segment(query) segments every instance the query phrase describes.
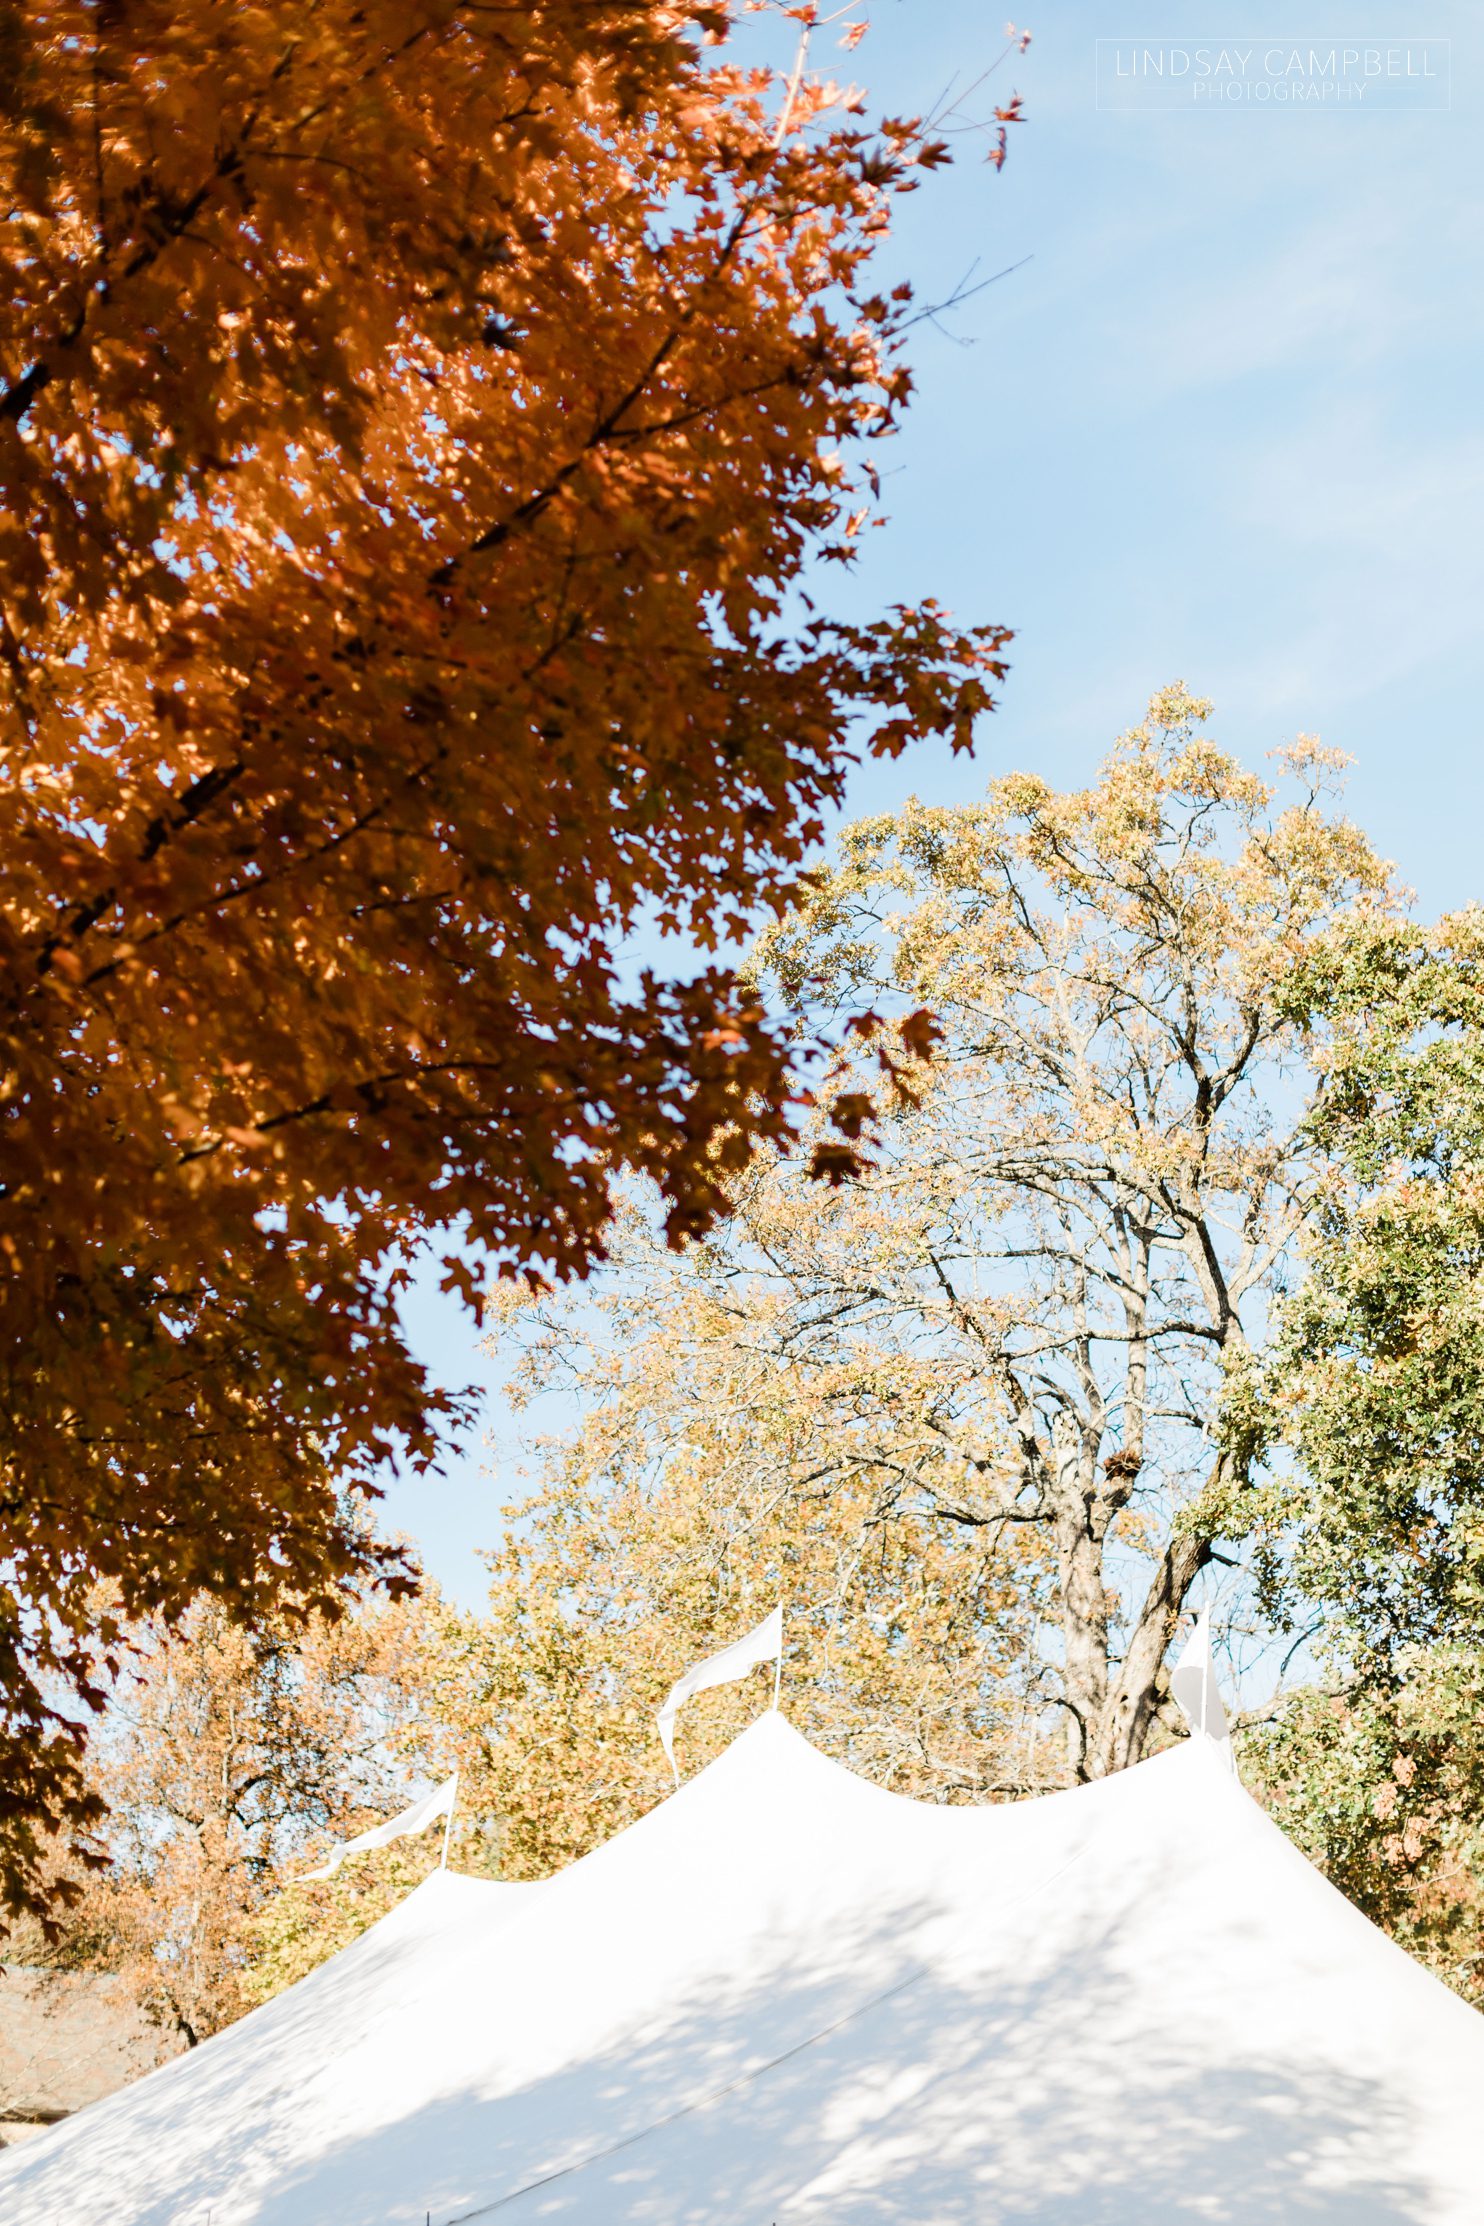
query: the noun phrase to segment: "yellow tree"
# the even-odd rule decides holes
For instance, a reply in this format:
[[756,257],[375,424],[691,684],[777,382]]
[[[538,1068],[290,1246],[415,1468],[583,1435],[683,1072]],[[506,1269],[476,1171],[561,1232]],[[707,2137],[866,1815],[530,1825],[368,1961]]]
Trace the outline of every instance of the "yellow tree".
[[[1029,1637],[1024,1597],[978,1541],[949,1538],[929,1524],[879,1524],[868,1481],[841,1473],[818,1495],[785,1490],[807,1422],[745,1372],[732,1377],[701,1339],[689,1350],[701,1365],[693,1381],[714,1416],[666,1460],[622,1398],[601,1426],[586,1434],[534,1503],[521,1503],[508,1541],[493,1557],[488,1611],[457,1625],[440,1703],[461,1761],[484,1864],[513,1879],[545,1875],[643,1814],[672,1788],[655,1718],[669,1684],[690,1664],[730,1643],[782,1598],[786,1606],[782,1696],[788,1718],[828,1754],[897,1791],[948,1802],[1022,1788],[1035,1768],[1035,1729],[1010,1678]],[[687,1703],[677,1731],[677,1760],[689,1775],[773,1701],[772,1669]],[[676,1356],[647,1355],[658,1375]],[[673,1397],[674,1379],[650,1388]]]
[[[152,2017],[192,2046],[237,2016],[253,1997],[241,1982],[258,1946],[251,1922],[274,1892],[324,1844],[402,1806],[438,1741],[428,1711],[424,1622],[437,1603],[401,1604],[338,1618],[272,1619],[248,1632],[231,1622],[219,1604],[204,1598],[172,1629],[131,1630],[128,1654],[88,1756],[89,1784],[107,1807],[106,1870],[90,1875],[67,1926],[82,1961],[123,1973]],[[409,1884],[405,1862],[394,1875]]]
[[[852,1467],[838,1408],[818,1383],[737,1338],[704,1294],[666,1290],[641,1273],[627,1286],[616,1276],[586,1314],[579,1355],[565,1322],[529,1342],[527,1387],[551,1386],[554,1367],[581,1357],[590,1412],[580,1432],[544,1446],[541,1488],[509,1510],[483,1616],[451,1618],[441,1640],[437,1703],[465,1776],[466,1859],[511,1878],[541,1876],[642,1814],[672,1786],[654,1720],[667,1688],[688,1665],[728,1644],[783,1599],[786,1608],[782,1695],[789,1718],[828,1753],[899,1791],[946,1802],[1020,1788],[1036,1773],[1036,1727],[1008,1674],[1028,1651],[1037,1590],[1035,1570],[931,1519],[880,1521],[875,1478]],[[713,1690],[687,1705],[676,1742],[682,1768],[694,1772],[772,1700],[772,1677],[759,1671],[744,1685]],[[837,1430],[830,1460],[821,1462],[821,1433]]]
[[[582,1459],[618,1431],[607,1466],[694,1469],[698,1543],[668,1527],[665,1493],[600,1498],[582,1519],[600,1528],[561,1563],[571,1598],[531,1605],[559,1650],[604,1592],[601,1570],[633,1532],[661,1568],[706,1560],[760,1515],[730,1517],[732,1478],[766,1480],[766,1529],[828,1524],[844,1562],[869,1567],[882,1539],[938,1537],[945,1612],[969,1570],[998,1610],[1026,1707],[1064,1717],[1063,1769],[1087,1779],[1139,1760],[1168,1710],[1165,1657],[1189,1592],[1214,1555],[1272,1531],[1250,1415],[1252,1356],[1294,1242],[1331,1175],[1305,1117],[1323,1087],[1324,1033],[1306,1000],[1319,978],[1312,959],[1391,905],[1385,866],[1323,794],[1333,764],[1310,742],[1286,754],[1289,803],[1205,736],[1206,707],[1178,687],[1161,693],[1088,790],[1062,795],[1028,775],[994,781],[982,805],[905,811],[849,829],[837,865],[762,939],[756,974],[813,1028],[866,1002],[939,1015],[938,1056],[912,1077],[918,1103],[885,1114],[857,1175],[823,1198],[796,1157],[778,1157],[735,1182],[729,1223],[675,1260],[639,1218],[615,1269],[632,1280],[625,1321],[547,1306],[526,1329],[540,1383],[568,1357],[596,1401]],[[1045,1760],[1001,1750],[964,1716],[955,1757],[968,1782],[1037,1782]],[[861,1113],[869,1081],[846,1064],[834,1082],[837,1115]],[[889,1717],[901,1700],[873,1694],[867,1647],[851,1705]],[[815,1615],[831,1595],[817,1566],[785,1585]],[[771,1444],[764,1418],[782,1401],[794,1421],[787,1443]],[[668,1672],[687,1650],[657,1627]],[[857,1672],[845,1648],[837,1672],[848,1690]]]
[[[204,1589],[251,1618],[285,1595],[326,1603],[366,1571],[370,1548],[343,1506],[389,1451],[426,1463],[447,1413],[402,1341],[393,1301],[418,1229],[457,1224],[483,1259],[512,1272],[580,1273],[601,1249],[615,1167],[654,1177],[676,1236],[704,1227],[755,1137],[781,1133],[789,1087],[784,1044],[720,967],[679,984],[620,976],[613,951],[640,916],[710,947],[789,888],[857,747],[893,752],[923,734],[966,746],[1004,635],[954,629],[930,603],[859,626],[793,615],[790,587],[814,558],[847,557],[871,499],[867,443],[891,429],[911,383],[899,350],[911,306],[870,277],[892,200],[944,154],[910,123],[867,123],[829,87],[737,65],[721,0],[544,0],[514,13],[456,0],[329,0],[311,10],[207,0],[4,0],[0,126],[0,774],[8,807],[0,860],[0,1908],[35,1899],[46,1821],[87,1814],[76,1762],[92,1580],[107,1577],[131,1615],[177,1612]],[[484,1270],[449,1259],[471,1295]]]
[[[461,1786],[449,1860],[456,1870],[514,1880],[546,1876],[645,1813],[672,1790],[654,1719],[667,1688],[683,1667],[728,1643],[783,1598],[788,1605],[782,1698],[790,1720],[846,1765],[919,1798],[953,1802],[1025,1790],[1056,1771],[1016,1673],[1032,1640],[1034,1574],[990,1553],[980,1535],[874,1520],[871,1481],[836,1472],[822,1491],[796,1490],[799,1455],[818,1419],[814,1391],[740,1357],[709,1332],[667,1314],[614,1377],[589,1429],[551,1455],[540,1492],[510,1510],[506,1541],[492,1554],[489,1604],[481,1615],[445,1610],[424,1619],[419,1657],[402,1672],[438,1767],[459,1766]],[[238,1915],[228,1923],[236,2006],[264,2001],[354,1939],[428,1875],[439,1848],[412,1842],[352,1858],[332,1880],[299,1885],[279,1874],[265,1895],[238,1893]],[[746,1684],[701,1695],[683,1711],[676,1744],[682,1770],[692,1774],[772,1701],[772,1671],[756,1670]],[[680,1446],[664,1444],[680,1369],[699,1402]]]

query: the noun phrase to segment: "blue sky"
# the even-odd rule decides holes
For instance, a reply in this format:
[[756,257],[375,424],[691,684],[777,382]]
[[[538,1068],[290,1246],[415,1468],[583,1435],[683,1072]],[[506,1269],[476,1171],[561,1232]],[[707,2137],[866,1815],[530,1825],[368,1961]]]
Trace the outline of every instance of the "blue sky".
[[[1155,0],[1020,0],[1034,41],[966,105],[979,118],[1013,86],[1026,100],[1004,172],[995,174],[970,135],[956,140],[959,161],[905,203],[887,261],[931,302],[964,278],[1022,266],[914,340],[917,402],[888,460],[888,525],[871,535],[853,578],[829,583],[832,607],[863,613],[933,593],[961,616],[1014,626],[1013,669],[972,764],[925,752],[856,777],[852,812],[974,796],[989,773],[1029,766],[1062,785],[1083,782],[1155,687],[1179,675],[1216,702],[1218,736],[1253,763],[1302,729],[1354,755],[1350,805],[1431,914],[1483,895],[1480,640],[1484,608],[1484,131],[1484,9],[1363,0],[1162,5]],[[1096,106],[1094,41],[1318,44],[1396,39],[1400,19],[1409,39],[1451,40],[1450,109],[1270,107],[1117,113]],[[870,36],[837,66],[892,113],[917,113],[975,77],[1003,47],[1004,12],[962,0],[872,0]],[[520,1486],[515,1431],[492,1396],[493,1447],[472,1446],[439,1482],[393,1485],[386,1519],[417,1537],[433,1575],[472,1604],[484,1589],[475,1550],[498,1532],[498,1509]],[[407,1308],[414,1342],[443,1380],[495,1382],[467,1315],[423,1288]]]

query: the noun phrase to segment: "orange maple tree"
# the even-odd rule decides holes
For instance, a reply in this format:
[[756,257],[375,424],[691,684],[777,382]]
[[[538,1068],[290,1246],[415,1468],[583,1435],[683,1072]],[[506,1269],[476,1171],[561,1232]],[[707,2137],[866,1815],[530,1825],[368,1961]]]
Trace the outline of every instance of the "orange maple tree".
[[204,1589],[251,1618],[288,1593],[311,1608],[364,1578],[374,1553],[349,1504],[387,1456],[428,1463],[449,1410],[404,1346],[394,1302],[419,1230],[460,1228],[446,1271],[471,1294],[485,1273],[580,1274],[601,1250],[614,1171],[636,1167],[658,1181],[676,1238],[704,1227],[742,1155],[789,1120],[786,1048],[717,962],[681,983],[621,969],[614,954],[639,921],[711,950],[793,883],[853,755],[936,734],[964,747],[1007,638],[922,607],[836,624],[793,593],[806,562],[848,554],[870,503],[869,447],[906,400],[907,290],[870,291],[889,205],[944,149],[796,71],[785,83],[728,59],[726,7],[650,0],[325,0],[313,10],[240,0],[34,0],[0,7],[1,326],[0,331],[0,980],[4,1035],[0,1247],[0,1908],[34,1899],[43,1827],[88,1814],[75,1766],[89,1587],[101,1572],[132,1614],[173,1613]]

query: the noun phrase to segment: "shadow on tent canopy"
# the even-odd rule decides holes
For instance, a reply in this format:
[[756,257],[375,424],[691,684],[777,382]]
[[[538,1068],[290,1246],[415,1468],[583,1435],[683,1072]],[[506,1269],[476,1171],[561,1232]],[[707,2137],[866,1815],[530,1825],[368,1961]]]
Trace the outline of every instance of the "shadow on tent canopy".
[[[1410,2130],[1394,2099],[1378,2086],[1265,2053],[1262,2061],[1215,2061],[1203,2041],[1201,1971],[1182,1972],[1175,1994],[1187,2005],[1163,2032],[1130,2039],[1128,1911],[1144,1901],[1133,1892],[1049,1950],[1028,1933],[1019,1975],[952,1982],[935,1972],[917,1978],[898,1949],[932,1913],[919,1905],[886,1912],[805,1967],[778,1968],[728,1992],[712,1988],[609,2052],[496,2096],[476,2084],[310,2157],[303,2122],[288,2114],[277,2156],[248,2128],[169,2171],[176,2130],[164,2084],[150,2135],[164,2193],[139,2226],[203,2226],[207,2212],[277,2226],[445,2226],[458,2218],[518,2226],[534,2220],[649,2226],[1003,2226],[1426,2226],[1433,2203],[1400,2167]],[[229,2087],[256,2068],[239,2053],[191,2091],[192,2117],[231,2116]],[[315,2041],[330,2051],[359,2037],[356,1990],[343,1991]],[[94,2197],[109,2168],[103,2128],[76,2157]],[[282,2047],[270,2013],[259,2022],[255,2049]],[[293,2006],[313,2019],[310,1987]]]

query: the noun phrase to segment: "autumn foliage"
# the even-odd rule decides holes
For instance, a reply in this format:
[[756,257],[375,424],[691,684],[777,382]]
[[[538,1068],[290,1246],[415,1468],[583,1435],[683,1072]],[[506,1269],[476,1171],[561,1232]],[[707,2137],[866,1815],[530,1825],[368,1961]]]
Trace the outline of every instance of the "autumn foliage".
[[8,809],[0,855],[0,987],[4,1004],[0,1510],[0,1898],[18,1907],[35,1887],[36,1820],[80,1808],[66,1688],[86,1681],[85,1598],[101,1570],[132,1612],[174,1611],[203,1589],[256,1616],[287,1590],[310,1603],[357,1579],[368,1553],[343,1497],[389,1453],[432,1458],[440,1406],[400,1339],[392,1303],[416,1231],[451,1224],[507,1271],[581,1272],[600,1250],[616,1167],[654,1177],[676,1236],[704,1227],[742,1153],[786,1121],[785,1052],[718,965],[679,985],[617,969],[614,951],[636,921],[685,931],[706,950],[791,884],[857,746],[893,752],[923,734],[966,745],[1004,636],[955,632],[932,605],[839,625],[789,595],[807,560],[848,554],[871,499],[859,444],[888,431],[909,389],[898,348],[909,302],[872,292],[869,265],[891,201],[943,154],[908,123],[871,128],[826,88],[729,65],[722,7],[546,0],[518,11],[438,0],[41,5],[0,7],[0,157],[7,218],[0,244],[0,746]]
[[[149,2018],[178,2041],[192,2046],[240,2014],[248,2000],[255,1919],[270,1897],[307,1867],[306,1849],[349,1836],[366,1818],[404,1805],[407,1778],[427,1764],[428,1631],[440,1613],[435,1595],[329,1618],[269,1617],[246,1631],[216,1601],[199,1600],[173,1627],[131,1627],[128,1665],[111,1689],[109,1709],[86,1754],[88,1784],[107,1809],[107,1871],[72,1875],[80,1894],[52,1948],[38,1946],[34,1922],[23,1927],[11,1953],[113,1972]],[[411,1885],[430,1867],[428,1849],[403,1849],[423,1866],[408,1878],[405,1863],[389,1873]],[[293,1888],[312,1907],[324,1888]],[[345,1883],[364,1894],[364,1874]]]
[[[611,1588],[630,1570],[622,1653],[581,1703],[564,1691],[553,1720],[613,1722],[612,1695],[642,1680],[645,1650],[720,1595],[719,1626],[741,1628],[781,1592],[823,1659],[807,1681],[827,1744],[918,1791],[1035,1790],[1050,1772],[1096,1780],[1184,1734],[1165,1668],[1183,1609],[1211,1595],[1217,1570],[1270,1570],[1303,1504],[1262,1461],[1277,1428],[1258,1419],[1275,1303],[1339,1174],[1314,1133],[1333,1060],[1332,975],[1396,919],[1387,866],[1333,799],[1341,765],[1301,737],[1267,781],[1246,770],[1207,730],[1211,707],[1179,684],[1160,690],[1087,787],[1059,793],[1034,774],[999,775],[974,804],[906,807],[845,829],[834,865],[759,939],[755,969],[811,1028],[830,1010],[938,1015],[938,1051],[870,1138],[866,1174],[829,1195],[806,1179],[800,1155],[762,1155],[733,1187],[734,1212],[709,1238],[675,1253],[637,1210],[627,1217],[600,1295],[505,1302],[532,1391],[570,1380],[589,1408],[558,1470],[566,1490],[534,1501],[495,1566],[544,1660],[548,1621],[574,1626],[584,1650],[612,1643]],[[536,1674],[485,1714],[517,1720]],[[852,1052],[839,1074],[842,1095],[871,1081]],[[824,1701],[837,1662],[850,1700],[831,1713]],[[573,1764],[580,1800],[601,1773]]]

